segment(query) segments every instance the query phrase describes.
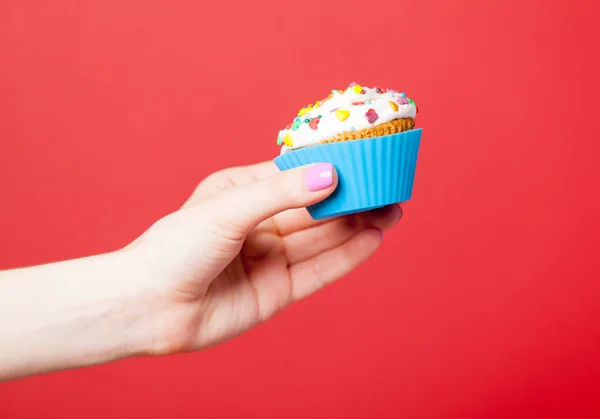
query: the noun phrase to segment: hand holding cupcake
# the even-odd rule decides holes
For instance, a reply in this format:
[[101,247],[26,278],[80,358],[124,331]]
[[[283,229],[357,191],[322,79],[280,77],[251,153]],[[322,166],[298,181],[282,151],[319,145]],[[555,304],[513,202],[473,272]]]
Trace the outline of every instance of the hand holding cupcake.
[[335,166],[339,177],[339,186],[329,198],[308,208],[313,218],[318,219],[344,215],[405,201],[411,198],[418,151],[422,129],[414,129],[417,112],[417,105],[403,93],[395,90],[377,87],[367,88],[352,82],[344,91],[332,90],[328,97],[301,109],[294,121],[279,132],[278,141],[281,151],[275,162],[281,170],[317,162],[329,162]]

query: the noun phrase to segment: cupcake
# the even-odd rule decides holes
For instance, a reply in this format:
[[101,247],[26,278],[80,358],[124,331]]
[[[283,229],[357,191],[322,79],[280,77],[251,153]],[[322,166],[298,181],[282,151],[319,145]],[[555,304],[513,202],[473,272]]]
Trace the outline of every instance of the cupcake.
[[416,104],[403,93],[395,90],[377,87],[370,88],[352,83],[344,90],[332,90],[328,97],[301,109],[294,120],[278,134],[277,144],[281,146],[280,155],[274,160],[279,169],[283,170],[318,162],[328,162],[333,164],[338,174],[338,186],[332,195],[320,202],[307,208],[313,219],[324,219],[363,211],[409,200],[412,194],[417,158],[422,130],[415,128],[415,119],[418,111]]

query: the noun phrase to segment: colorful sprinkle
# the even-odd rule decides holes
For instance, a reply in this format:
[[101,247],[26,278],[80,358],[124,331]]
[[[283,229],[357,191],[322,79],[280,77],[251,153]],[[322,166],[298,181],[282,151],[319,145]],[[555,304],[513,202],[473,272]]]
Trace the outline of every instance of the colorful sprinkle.
[[375,110],[371,108],[365,114],[366,117],[369,123],[372,124],[378,119],[378,115]]
[[[318,131],[321,120],[326,111],[334,113],[339,121],[348,121],[342,125],[351,131],[359,130],[363,127],[349,126],[350,123],[357,122],[353,119],[361,120],[359,114],[365,112],[362,108],[351,107],[365,105],[368,110],[364,115],[369,124],[376,124],[380,119],[379,111],[384,112],[382,118],[388,118],[384,115],[386,109],[382,102],[387,100],[390,110],[397,113],[403,105],[411,104],[418,114],[419,110],[414,101],[407,97],[406,93],[394,89],[375,86],[371,87],[364,87],[352,81],[347,87],[340,89],[332,89],[327,97],[305,106],[299,110],[296,118],[277,134],[277,145],[284,144],[288,147],[294,147],[294,141],[292,131],[299,141],[297,130],[303,135],[311,135],[307,130]],[[354,99],[350,106],[338,107],[334,109],[328,109],[332,104],[326,102],[332,98],[339,99],[338,95],[347,95],[344,97]],[[378,110],[368,107],[372,104],[376,106],[384,106]],[[370,94],[362,99],[354,95],[365,95]],[[304,123],[309,128],[301,128]],[[350,119],[352,113],[357,113]],[[320,127],[322,131],[326,127]],[[361,112],[356,112],[360,108]],[[317,115],[318,111],[322,115]]]
[[350,113],[349,111],[339,109],[335,111],[335,114],[338,120],[343,121],[344,121],[349,117]]
[[312,110],[312,106],[309,106],[302,109],[298,112],[298,116],[302,116],[307,113],[311,111]]

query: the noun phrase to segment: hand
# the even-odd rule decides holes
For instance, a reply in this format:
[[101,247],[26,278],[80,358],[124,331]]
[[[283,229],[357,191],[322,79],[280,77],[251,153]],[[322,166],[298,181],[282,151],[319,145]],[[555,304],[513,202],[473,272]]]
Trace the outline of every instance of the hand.
[[233,337],[266,320],[293,302],[302,299],[324,286],[347,274],[372,255],[381,243],[383,230],[390,228],[400,219],[402,212],[398,205],[331,220],[313,221],[304,207],[319,202],[332,193],[337,185],[337,175],[331,165],[323,164],[298,168],[280,172],[271,161],[256,165],[229,169],[213,174],[199,185],[182,209],[160,220],[126,249],[142,273],[136,280],[153,315],[149,320],[150,338],[149,353],[164,354],[202,349]]

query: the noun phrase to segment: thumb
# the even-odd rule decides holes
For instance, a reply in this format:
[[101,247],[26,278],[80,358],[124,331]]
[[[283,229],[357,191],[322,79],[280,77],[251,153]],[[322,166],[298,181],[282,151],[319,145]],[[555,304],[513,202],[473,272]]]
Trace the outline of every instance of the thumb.
[[263,221],[285,210],[305,207],[316,203],[328,197],[337,187],[337,174],[332,164],[328,163],[319,163],[279,172],[269,177],[251,184],[229,190],[217,196],[213,202],[215,206],[216,222],[233,234],[242,238]]

